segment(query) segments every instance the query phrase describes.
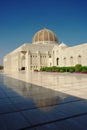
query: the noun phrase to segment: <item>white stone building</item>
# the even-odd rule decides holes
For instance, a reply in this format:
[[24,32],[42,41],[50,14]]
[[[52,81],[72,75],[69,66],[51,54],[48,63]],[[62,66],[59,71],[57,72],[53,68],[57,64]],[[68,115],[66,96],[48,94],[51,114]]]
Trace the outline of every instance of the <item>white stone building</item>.
[[75,66],[77,64],[82,64],[83,66],[87,66],[87,43],[86,43],[71,47],[68,47],[66,44],[62,43],[60,45],[57,37],[52,31],[45,28],[37,32],[36,33],[33,38],[32,44],[26,43],[21,46],[15,50],[8,54],[4,57],[4,69],[5,73],[7,70],[8,72],[13,71],[18,71],[23,70],[27,71],[34,70],[40,70],[41,67],[52,66],[60,66],[58,67],[65,66]]

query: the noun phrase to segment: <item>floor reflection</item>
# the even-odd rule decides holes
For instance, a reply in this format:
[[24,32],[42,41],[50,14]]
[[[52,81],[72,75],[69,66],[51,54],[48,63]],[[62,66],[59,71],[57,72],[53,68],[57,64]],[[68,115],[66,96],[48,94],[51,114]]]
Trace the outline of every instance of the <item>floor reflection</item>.
[[41,86],[39,86],[29,83],[27,83],[23,81],[18,80],[5,76],[4,77],[4,84],[6,87],[8,92],[8,89],[10,89],[15,92],[19,94],[21,96],[27,99],[30,99],[28,98],[32,99],[36,106],[39,107],[43,106],[43,107],[56,105],[57,104],[61,101],[62,102],[65,98],[69,97],[68,96],[62,93],[61,94],[56,91],[50,90],[52,89],[45,88]]
[[[24,80],[26,80],[26,77],[28,82],[22,81],[17,77],[18,79],[6,76],[7,75],[0,74],[0,129],[3,130],[23,130],[21,129],[28,130],[59,130],[57,129],[63,130],[68,129],[73,130],[86,130],[87,118],[87,100],[84,100],[84,96],[86,99],[87,91],[87,85],[86,76],[79,75],[79,76],[68,74],[70,75],[60,74],[61,75],[53,74],[53,75],[49,73],[48,74],[44,73],[32,73],[32,77],[28,80],[29,76],[26,76]],[[24,73],[23,75],[19,74],[20,76],[18,77],[24,78]],[[68,93],[70,94],[66,94],[66,92]],[[82,96],[83,98],[79,97]],[[39,78],[37,76],[38,74]],[[38,84],[40,85],[35,85]],[[75,95],[77,94],[78,96]]]

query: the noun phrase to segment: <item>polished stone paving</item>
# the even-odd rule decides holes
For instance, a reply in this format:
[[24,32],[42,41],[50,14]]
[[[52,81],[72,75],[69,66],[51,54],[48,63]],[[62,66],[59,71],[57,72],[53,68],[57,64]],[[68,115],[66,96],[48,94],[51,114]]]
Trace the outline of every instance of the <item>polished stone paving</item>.
[[23,72],[11,74],[4,74],[2,71],[0,74],[0,130],[87,130],[87,75],[85,74],[79,74],[59,73],[53,73],[47,72],[49,73],[41,72],[33,72],[27,73]]

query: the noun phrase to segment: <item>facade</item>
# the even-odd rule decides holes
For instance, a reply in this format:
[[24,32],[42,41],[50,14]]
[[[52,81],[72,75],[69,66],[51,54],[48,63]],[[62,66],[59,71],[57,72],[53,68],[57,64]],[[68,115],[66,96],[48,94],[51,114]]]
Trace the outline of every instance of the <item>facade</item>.
[[66,44],[62,43],[60,45],[57,37],[52,31],[45,28],[35,33],[34,38],[33,36],[32,44],[26,43],[21,46],[15,50],[5,56],[3,60],[4,60],[4,71],[7,72],[13,71],[11,72],[25,70],[25,71],[36,70],[40,70],[40,68],[44,67],[57,66],[61,67],[68,66],[75,66],[76,64],[80,64],[84,66],[87,66],[87,43],[86,43],[71,47],[68,47]]

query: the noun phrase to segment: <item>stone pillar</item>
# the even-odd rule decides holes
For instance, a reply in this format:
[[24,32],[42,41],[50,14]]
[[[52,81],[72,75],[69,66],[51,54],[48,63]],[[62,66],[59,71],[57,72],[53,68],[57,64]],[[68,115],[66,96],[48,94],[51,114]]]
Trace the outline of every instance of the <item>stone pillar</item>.
[[21,68],[21,52],[19,50],[18,55],[18,72]]
[[47,63],[46,63],[48,67],[49,65],[49,51],[47,51],[46,54],[46,59]]
[[30,51],[27,51],[26,56],[26,70],[29,71],[30,69]]

